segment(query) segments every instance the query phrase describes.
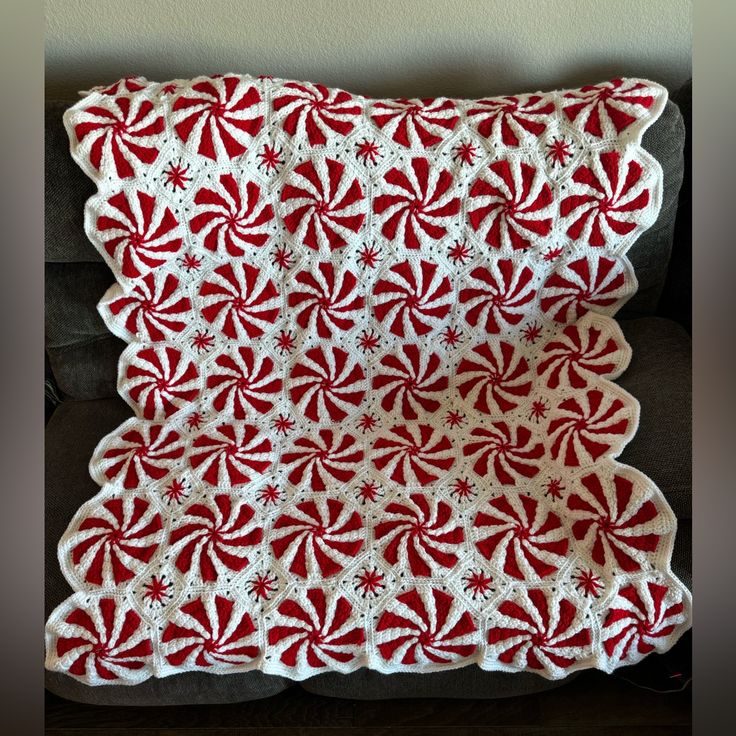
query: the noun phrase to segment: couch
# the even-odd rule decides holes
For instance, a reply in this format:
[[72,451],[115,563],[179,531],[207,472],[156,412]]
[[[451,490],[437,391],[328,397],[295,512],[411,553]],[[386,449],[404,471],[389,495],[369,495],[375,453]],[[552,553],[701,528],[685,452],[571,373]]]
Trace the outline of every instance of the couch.
[[[73,100],[51,100],[46,102],[45,314],[46,404],[46,561],[45,598],[46,616],[72,592],[59,570],[56,545],[78,507],[99,490],[86,469],[94,448],[100,439],[131,415],[131,410],[116,392],[117,360],[125,344],[107,331],[95,306],[114,278],[83,232],[83,205],[95,188],[70,158],[68,138],[62,124],[62,114]],[[658,220],[628,252],[639,282],[639,291],[616,316],[633,350],[633,360],[618,383],[641,402],[641,427],[620,458],[650,476],[662,490],[679,520],[672,568],[688,587],[691,582],[691,399],[689,153],[687,138],[691,93],[690,83],[672,95],[661,118],[644,134],[643,145],[661,163],[664,173],[663,202]],[[576,675],[554,682],[530,673],[516,674],[485,672],[474,666],[441,673],[384,675],[363,669],[347,675],[329,672],[298,683],[256,671],[222,676],[199,673],[188,673],[127,687],[89,687],[63,674],[46,672],[45,688],[64,699],[97,705],[161,705],[230,703],[270,697],[290,687],[299,687],[311,693],[350,699],[408,698],[413,697],[498,698],[563,686]],[[688,647],[689,637],[677,644]]]

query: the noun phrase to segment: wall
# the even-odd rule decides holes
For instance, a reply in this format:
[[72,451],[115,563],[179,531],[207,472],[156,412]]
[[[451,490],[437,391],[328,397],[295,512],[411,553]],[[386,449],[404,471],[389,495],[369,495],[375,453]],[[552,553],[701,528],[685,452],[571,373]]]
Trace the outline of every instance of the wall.
[[447,96],[468,97],[573,86],[618,75],[643,76],[676,88],[691,74],[691,2],[685,0],[318,0],[46,0],[46,54],[47,96],[74,96],[77,90],[137,73],[155,81],[230,71],[318,81],[371,96]]

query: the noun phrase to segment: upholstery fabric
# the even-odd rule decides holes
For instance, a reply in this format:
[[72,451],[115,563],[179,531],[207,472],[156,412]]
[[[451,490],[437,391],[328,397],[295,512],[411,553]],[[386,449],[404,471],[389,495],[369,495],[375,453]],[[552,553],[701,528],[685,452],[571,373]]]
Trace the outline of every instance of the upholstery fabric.
[[639,399],[641,405],[640,424],[636,437],[623,451],[620,459],[647,474],[663,492],[678,519],[691,519],[692,457],[691,418],[691,341],[685,330],[672,320],[655,317],[637,320],[623,320],[621,324],[625,337],[632,347],[632,361],[629,368],[618,380],[619,385]]
[[90,244],[84,232],[83,217],[85,201],[95,192],[94,184],[79,170],[69,155],[69,142],[62,120],[63,111],[73,104],[70,100],[46,101],[45,113],[45,261],[50,262],[71,263],[102,262],[102,258]]
[[691,331],[692,311],[692,136],[691,132],[692,120],[692,80],[688,80],[673,96],[673,101],[680,108],[686,131],[684,153],[685,165],[683,182],[680,190],[671,257],[665,285],[657,312],[663,316],[675,319]]
[[109,270],[105,263],[47,263],[45,267],[45,308],[46,352],[59,389],[70,399],[96,399],[116,396],[117,367],[119,358],[126,343],[110,333],[97,312],[96,306],[109,286]]
[[685,138],[685,129],[682,116],[675,102],[669,100],[666,108],[657,123],[645,132],[642,141],[642,146],[658,160],[663,170],[663,182],[662,205],[656,222],[634,245],[628,253],[639,283],[638,290],[617,315],[617,319],[652,315],[656,312],[657,306],[667,275],[667,269],[672,249],[673,235],[684,168],[683,149]]

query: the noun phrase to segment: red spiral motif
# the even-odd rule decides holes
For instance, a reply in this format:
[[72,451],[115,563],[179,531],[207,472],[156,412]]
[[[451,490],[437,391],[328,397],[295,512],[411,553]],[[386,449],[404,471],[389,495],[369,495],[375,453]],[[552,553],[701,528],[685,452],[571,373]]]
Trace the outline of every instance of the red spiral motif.
[[159,202],[152,196],[141,191],[128,194],[121,192],[110,197],[101,211],[109,214],[98,214],[96,221],[97,234],[106,252],[119,266],[123,275],[129,278],[136,278],[163,264],[182,248],[182,239],[178,221],[169,208]]
[[219,494],[204,503],[196,503],[189,506],[170,534],[168,542],[175,556],[175,567],[185,575],[193,569],[203,582],[216,582],[226,571],[239,572],[249,565],[248,548],[260,543],[263,538],[263,529],[259,526],[253,510],[249,505],[227,494]]
[[233,339],[245,339],[259,337],[276,321],[279,313],[279,294],[272,280],[255,267],[245,262],[218,266],[202,285],[199,292],[203,305],[201,312],[204,318],[227,337]]
[[382,613],[375,630],[379,636],[378,650],[385,661],[405,665],[443,664],[456,663],[473,655],[478,647],[477,626],[469,612],[461,607],[450,594],[436,588],[416,588],[399,594],[388,610]]
[[625,661],[632,663],[655,650],[663,651],[668,648],[668,638],[686,618],[684,604],[680,592],[650,580],[640,580],[619,590],[616,598],[603,623],[603,646],[606,653],[612,660]]
[[392,565],[408,566],[413,576],[430,577],[440,567],[453,568],[459,559],[456,552],[464,540],[463,528],[453,516],[452,507],[443,500],[431,503],[424,494],[415,493],[410,495],[408,502],[391,502],[382,511],[382,520],[374,529],[376,541],[382,540],[382,555]]
[[401,350],[383,357],[373,376],[372,387],[381,397],[381,407],[387,412],[398,410],[403,419],[412,420],[417,419],[420,413],[432,413],[437,411],[446,395],[449,384],[448,377],[441,372],[441,361],[437,353],[423,353],[416,344],[401,345]]
[[305,665],[317,669],[329,666],[340,671],[341,666],[351,662],[362,653],[366,639],[364,629],[354,625],[355,618],[352,606],[346,597],[335,595],[328,598],[322,588],[307,589],[303,600],[286,599],[278,607],[278,624],[268,630],[268,644],[279,652],[279,660],[287,666],[302,669]]
[[584,490],[568,495],[567,506],[573,521],[572,528],[573,536],[590,550],[592,560],[599,565],[617,568],[629,573],[640,571],[648,553],[656,553],[661,535],[667,531],[667,525],[663,522],[655,504],[651,499],[652,490],[622,475],[616,474],[602,482],[599,475],[592,473],[581,478],[580,483]]
[[462,358],[457,368],[458,380],[458,390],[464,401],[473,398],[473,408],[487,414],[493,414],[498,411],[505,413],[517,407],[520,399],[529,395],[532,385],[529,368],[526,358],[518,352],[512,344],[503,341],[499,343],[489,343],[474,347],[469,357]]
[[604,137],[604,123],[613,127],[618,135],[637,120],[637,115],[650,108],[654,102],[653,91],[642,82],[625,82],[621,79],[615,79],[598,85],[587,85],[578,90],[567,92],[562,99],[571,101],[563,103],[563,112],[570,121],[581,124],[584,131],[598,138]]
[[413,99],[400,98],[393,100],[374,102],[371,120],[397,143],[407,148],[421,147],[426,149],[440,143],[456,126],[460,118],[454,101],[446,98],[435,98]]
[[287,82],[282,87],[283,92],[273,99],[273,111],[280,113],[278,117],[285,132],[294,138],[305,133],[310,146],[323,145],[335,134],[343,138],[352,131],[362,112],[361,106],[350,93],[342,90],[330,89],[320,84],[314,84],[307,82]]
[[253,475],[263,474],[273,463],[272,443],[269,438],[260,433],[255,426],[239,423],[234,425],[224,424],[217,426],[212,434],[202,434],[194,440],[189,457],[190,464],[205,482],[213,486],[238,486],[249,482]]
[[359,406],[365,396],[365,374],[361,366],[355,361],[351,361],[348,352],[335,347],[322,349],[318,347],[307,351],[298,363],[293,366],[290,375],[290,394],[292,402],[300,409],[305,416],[314,422],[343,420],[354,408]]
[[123,360],[125,371],[124,393],[140,408],[145,419],[163,419],[172,415],[195,400],[199,394],[199,372],[194,363],[183,357],[180,351],[171,347],[163,346],[145,348]]
[[100,104],[82,109],[75,117],[74,132],[78,142],[89,146],[88,158],[91,164],[99,173],[113,168],[118,179],[126,179],[135,176],[134,165],[139,162],[150,166],[158,157],[161,143],[160,134],[164,132],[165,126],[163,116],[148,99],[124,96],[103,100]]
[[106,500],[84,517],[69,540],[69,555],[78,575],[88,583],[100,586],[114,586],[131,579],[150,561],[161,543],[161,531],[163,527],[161,516],[147,500],[138,496],[126,496]]
[[572,467],[593,463],[604,454],[617,455],[623,447],[631,425],[632,410],[617,396],[611,396],[598,389],[591,389],[577,398],[573,397],[563,400],[557,408],[555,418],[550,421],[547,432],[552,441],[551,448],[552,457],[567,466]]
[[480,135],[491,138],[499,135],[505,146],[518,147],[522,139],[527,136],[537,138],[544,133],[551,115],[555,112],[555,105],[553,101],[538,95],[527,95],[525,96],[509,96],[493,99],[481,99],[474,102],[478,106],[468,110],[467,117],[477,119],[477,129]]
[[213,252],[225,252],[230,256],[242,256],[248,246],[261,247],[266,244],[270,236],[267,225],[274,217],[272,205],[263,201],[261,187],[253,181],[245,181],[241,187],[233,174],[226,173],[219,176],[219,189],[202,188],[195,194],[194,203],[197,207],[195,216],[190,219],[189,223],[192,233],[202,235],[204,247]]
[[533,478],[539,473],[540,467],[539,460],[544,457],[545,451],[542,443],[537,442],[529,429],[522,425],[517,426],[514,432],[505,421],[492,422],[490,429],[479,427],[470,431],[469,442],[463,446],[463,455],[468,456],[477,456],[473,466],[474,471],[485,478],[492,472],[496,479],[503,485],[515,485],[520,478]]
[[438,264],[422,260],[417,261],[406,261],[393,265],[386,274],[389,278],[379,279],[373,290],[373,313],[380,322],[385,322],[391,332],[400,337],[415,335],[423,336],[440,327],[444,318],[450,313],[453,299],[453,290],[448,276],[438,272]]
[[465,306],[464,318],[473,327],[483,327],[489,333],[498,334],[504,325],[517,325],[528,314],[529,304],[535,297],[537,292],[533,285],[534,273],[529,266],[517,267],[511,259],[492,260],[488,267],[478,267],[472,270],[467,278],[467,286],[459,291],[459,302]]
[[201,155],[212,160],[223,158],[232,159],[245,153],[250,139],[260,131],[263,123],[263,108],[260,95],[256,87],[235,76],[228,76],[219,78],[208,78],[191,85],[191,95],[184,94],[177,97],[172,106],[174,129],[179,137],[187,146]]
[[541,292],[540,306],[549,317],[560,323],[570,323],[577,320],[590,310],[600,313],[614,313],[621,302],[633,292],[632,280],[627,279],[627,267],[622,260],[595,256],[588,256],[562,265],[548,277]]
[[92,601],[85,608],[73,606],[63,619],[63,626],[56,623],[57,637],[55,646],[56,656],[60,659],[63,671],[92,684],[100,682],[107,684],[117,681],[133,684],[149,678],[153,652],[150,627],[143,622],[140,616],[124,602],[111,598],[99,598]]
[[330,339],[355,326],[356,318],[364,307],[364,297],[357,292],[357,277],[347,269],[336,274],[333,263],[328,261],[316,264],[316,269],[299,271],[294,278],[299,290],[292,291],[288,296],[288,307],[295,310],[297,324],[304,330],[314,329],[320,338]]
[[426,423],[417,425],[401,425],[391,428],[389,436],[381,436],[374,442],[372,450],[372,461],[375,467],[383,472],[402,487],[414,483],[424,486],[438,479],[453,466],[455,461],[454,450],[448,437]]
[[383,177],[386,192],[374,197],[373,212],[382,216],[381,232],[388,240],[400,242],[408,249],[420,249],[422,244],[444,237],[447,233],[447,224],[450,218],[458,214],[460,210],[460,200],[453,187],[454,183],[451,173],[444,169],[431,169],[428,158],[413,158],[405,171],[395,167],[389,170]]
[[542,670],[558,675],[578,661],[590,656],[592,637],[591,631],[585,624],[585,612],[577,609],[575,605],[561,594],[534,588],[519,592],[515,599],[503,601],[496,610],[504,626],[493,626],[488,633],[488,641],[495,656],[500,662],[523,669]]
[[565,233],[573,240],[587,239],[588,244],[593,247],[602,247],[642,227],[642,211],[649,205],[651,195],[650,190],[645,186],[643,166],[637,161],[631,160],[625,163],[617,150],[598,154],[588,165],[580,165],[571,176],[571,188],[573,193],[560,201],[560,213],[563,218],[571,218]]
[[164,477],[170,472],[175,460],[179,460],[184,454],[184,446],[179,433],[160,424],[140,423],[134,425],[113,438],[97,463],[108,482],[115,482],[121,479],[125,489],[134,489],[147,479],[158,480]]
[[294,442],[293,447],[282,455],[282,462],[287,466],[291,466],[288,477],[289,482],[296,486],[305,483],[306,487],[317,492],[325,491],[330,483],[336,483],[339,487],[353,478],[364,458],[364,453],[352,435],[325,429],[321,429],[316,436],[298,438]]
[[554,390],[562,385],[577,389],[587,388],[590,380],[600,376],[612,378],[623,362],[625,352],[615,339],[595,326],[569,325],[545,345],[541,354],[543,358],[537,365],[537,374],[546,378],[546,386]]
[[251,661],[258,656],[260,650],[256,643],[256,627],[250,615],[244,611],[231,599],[219,594],[205,594],[181,606],[175,615],[174,620],[167,623],[161,638],[165,658],[170,665],[183,668],[191,666],[206,668],[214,666],[236,668]]
[[548,235],[553,227],[549,208],[553,201],[552,189],[533,165],[522,162],[503,159],[488,165],[489,179],[479,178],[473,183],[469,191],[468,218],[473,229],[492,247],[498,249],[510,247],[514,250],[527,249],[532,246],[532,240]]
[[211,391],[213,409],[221,414],[232,415],[235,419],[242,420],[250,415],[251,410],[260,415],[266,414],[273,408],[274,400],[282,390],[282,380],[276,376],[274,361],[270,357],[261,355],[257,357],[252,347],[239,347],[235,352],[218,356],[211,367],[206,383],[207,388]]
[[556,572],[564,562],[569,544],[559,517],[534,498],[523,493],[502,495],[489,500],[490,512],[479,511],[472,525],[476,531],[476,547],[485,558],[492,561],[508,575],[518,580],[531,580],[548,577]]
[[282,216],[286,228],[298,240],[311,249],[332,251],[343,247],[361,230],[365,217],[365,198],[358,179],[345,174],[345,165],[335,160],[326,158],[306,161],[297,166],[290,174],[281,192]]
[[118,321],[123,324],[130,335],[142,342],[159,342],[171,339],[186,327],[191,308],[190,300],[180,288],[180,281],[175,275],[153,271],[137,281],[130,292],[126,293],[120,285],[114,287],[112,295],[104,299],[103,304]]
[[356,556],[365,543],[365,531],[359,514],[344,503],[335,499],[321,497],[316,500],[305,501],[295,505],[292,511],[279,516],[274,524],[271,539],[271,547],[275,555],[289,571],[302,578],[317,574],[325,578],[337,574]]

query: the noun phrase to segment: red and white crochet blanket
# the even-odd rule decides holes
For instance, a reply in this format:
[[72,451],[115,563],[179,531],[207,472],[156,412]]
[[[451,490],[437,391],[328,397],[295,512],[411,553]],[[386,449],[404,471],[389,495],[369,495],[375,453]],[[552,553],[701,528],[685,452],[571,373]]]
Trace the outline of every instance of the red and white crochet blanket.
[[430,672],[474,664],[486,670],[530,671],[555,680],[584,667],[609,671],[670,647],[690,625],[691,595],[669,568],[677,520],[652,480],[615,460],[638,426],[638,402],[612,382],[627,366],[631,352],[612,316],[637,287],[626,251],[656,219],[661,202],[662,168],[641,146],[642,132],[656,120],[666,103],[666,90],[648,80],[620,79],[580,89],[485,99],[369,99],[317,84],[234,74],[158,83],[132,77],[88,93],[64,115],[73,157],[99,188],[85,209],[85,230],[118,279],[98,306],[109,329],[129,343],[120,360],[118,388],[135,415],[99,443],[89,468],[102,489],[79,509],[58,546],[61,567],[75,593],[53,612],[46,625],[47,667],[91,684],[130,684],[191,670],[223,674],[257,669],[299,680],[326,671]]

